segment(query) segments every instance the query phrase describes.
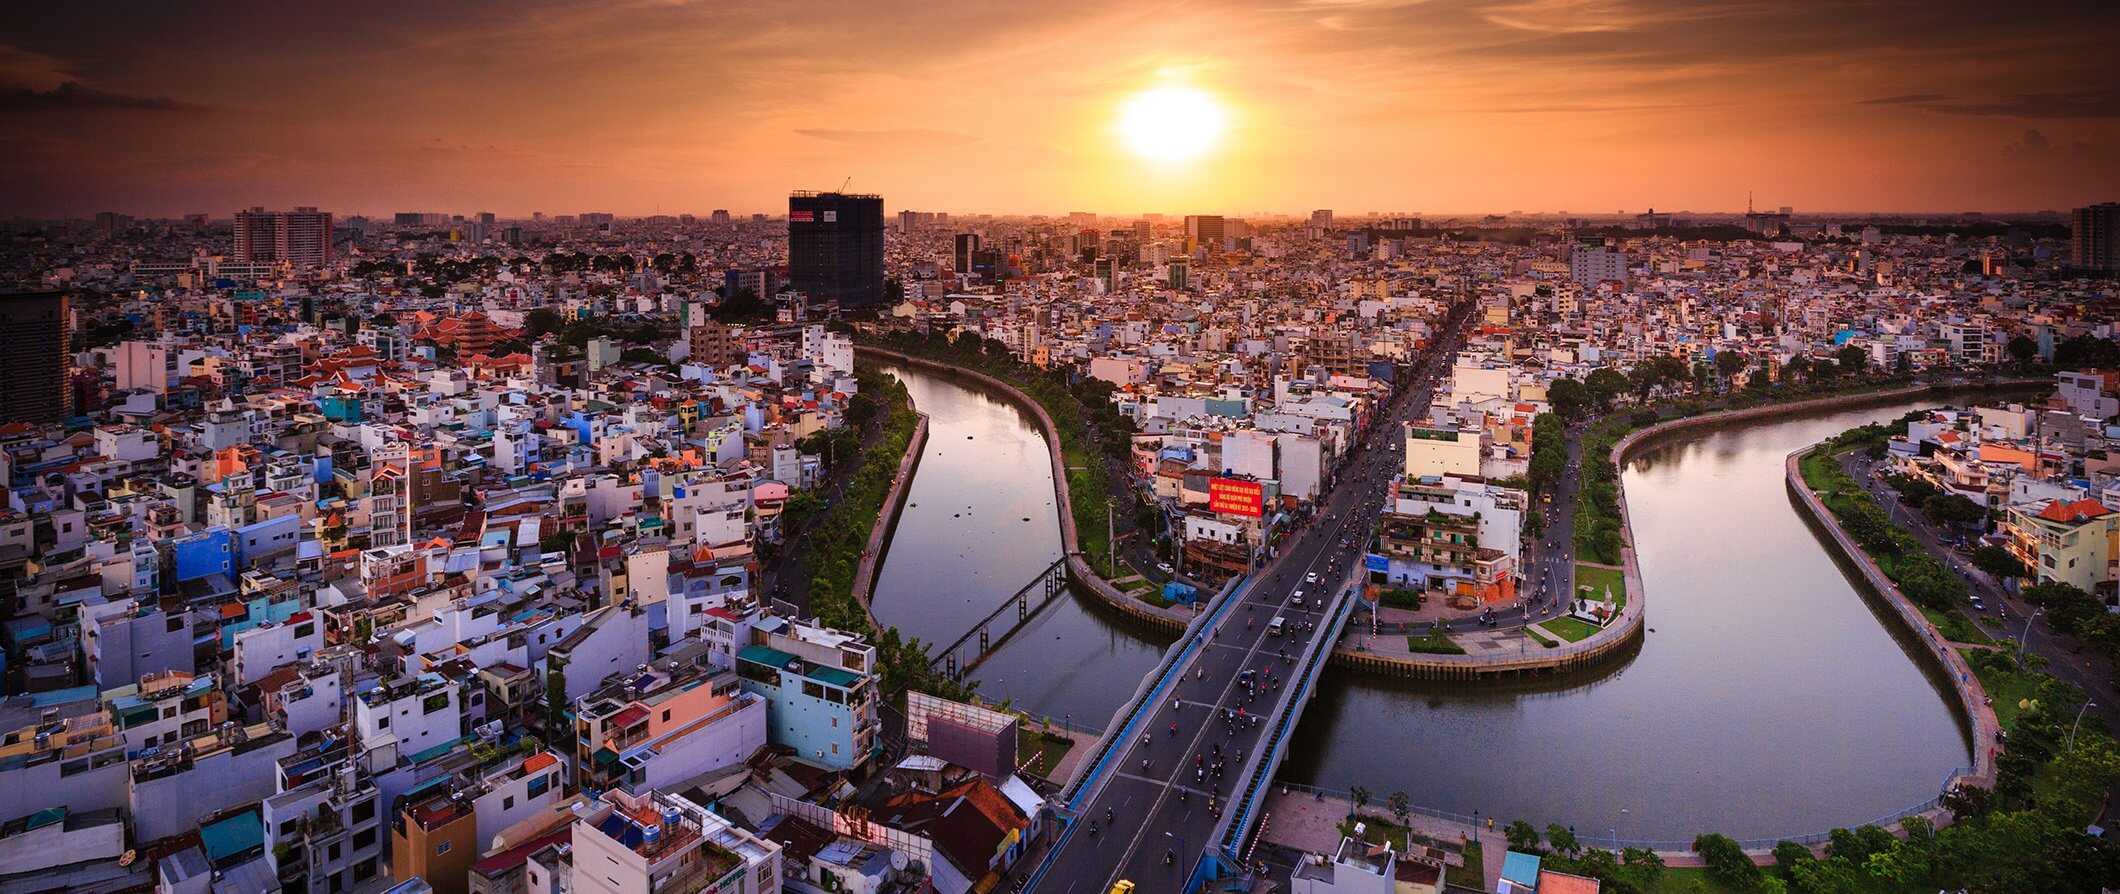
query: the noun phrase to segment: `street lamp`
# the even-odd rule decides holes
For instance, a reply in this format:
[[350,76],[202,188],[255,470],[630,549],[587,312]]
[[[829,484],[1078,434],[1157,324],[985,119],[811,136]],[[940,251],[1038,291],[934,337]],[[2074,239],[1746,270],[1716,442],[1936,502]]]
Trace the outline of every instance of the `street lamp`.
[[1184,837],[1166,830],[1163,834],[1168,838],[1176,839],[1179,855],[1176,867],[1181,873],[1180,887],[1184,887],[1185,881],[1189,881],[1190,874],[1185,871],[1185,859],[1184,855],[1188,849]]
[[2037,609],[2026,618],[2024,627],[2020,634],[2020,639],[2017,652],[2017,660],[2021,664],[2023,660],[2023,655],[2032,623],[2043,611],[2043,607]]
[[2079,707],[2079,712],[2072,724],[2067,747],[2072,749],[2075,736],[2082,717],[2086,710],[2090,707],[2095,706],[2095,702],[2087,700],[2083,706]]

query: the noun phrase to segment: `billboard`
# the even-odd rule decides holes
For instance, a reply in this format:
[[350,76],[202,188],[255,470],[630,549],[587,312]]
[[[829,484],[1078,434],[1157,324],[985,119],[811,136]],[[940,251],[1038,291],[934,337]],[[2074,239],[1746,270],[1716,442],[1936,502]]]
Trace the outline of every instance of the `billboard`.
[[1209,503],[1212,510],[1217,513],[1239,515],[1255,518],[1261,517],[1263,513],[1263,486],[1260,482],[1218,477],[1209,481]]

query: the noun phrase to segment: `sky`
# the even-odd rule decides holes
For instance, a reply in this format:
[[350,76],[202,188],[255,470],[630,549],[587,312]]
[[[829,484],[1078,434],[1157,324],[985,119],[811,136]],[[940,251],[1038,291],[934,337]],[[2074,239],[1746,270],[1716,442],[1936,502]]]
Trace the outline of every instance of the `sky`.
[[[2120,2],[1949,0],[1337,0],[1165,3],[1136,0],[571,2],[456,0],[330,4],[198,1],[182,3],[14,3],[0,10],[0,216],[81,216],[107,210],[147,217],[312,204],[342,215],[399,211],[622,214],[782,211],[791,188],[882,193],[888,208],[991,213],[1418,213],[1742,210],[1747,200],[1804,211],[2011,212],[2120,199]],[[1177,162],[1142,157],[1115,130],[1128,98],[1171,86],[1205,92],[1223,112],[1227,127],[1203,155]]]

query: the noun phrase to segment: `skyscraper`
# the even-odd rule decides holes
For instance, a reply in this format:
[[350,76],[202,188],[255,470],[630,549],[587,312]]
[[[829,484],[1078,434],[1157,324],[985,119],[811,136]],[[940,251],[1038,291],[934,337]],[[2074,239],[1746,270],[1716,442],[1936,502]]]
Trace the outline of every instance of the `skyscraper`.
[[1191,248],[1205,246],[1215,251],[1220,251],[1225,233],[1225,222],[1223,217],[1218,215],[1190,215],[1185,218],[1187,240]]
[[2108,271],[2120,270],[2120,203],[2108,202],[2074,209],[2072,215],[2072,266],[2081,269]]
[[68,381],[68,297],[61,291],[0,293],[0,343],[7,347],[0,351],[0,379],[8,383],[0,392],[0,424],[15,422],[52,422],[72,415],[71,392]]
[[265,263],[285,261],[297,267],[315,267],[332,261],[332,215],[304,205],[288,212],[267,212],[260,206],[235,213],[234,254],[237,261],[248,263]]
[[812,302],[834,301],[842,308],[852,309],[880,304],[885,300],[883,199],[877,195],[800,192],[792,193],[789,200],[789,274],[792,287],[806,294]]

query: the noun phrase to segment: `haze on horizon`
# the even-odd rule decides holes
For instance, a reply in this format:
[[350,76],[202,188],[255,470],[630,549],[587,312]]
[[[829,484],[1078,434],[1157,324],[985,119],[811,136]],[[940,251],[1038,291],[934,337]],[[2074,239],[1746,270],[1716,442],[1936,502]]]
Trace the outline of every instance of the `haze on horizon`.
[[[17,4],[0,13],[0,216],[84,216],[104,209],[146,216],[313,204],[342,214],[419,210],[625,214],[781,211],[789,188],[851,188],[885,195],[891,208],[1002,213],[1242,213],[1331,207],[1346,212],[1741,210],[1750,190],[1761,206],[1813,211],[2032,211],[2120,198],[2120,9],[2102,2],[1534,0],[1328,0],[1178,4],[1092,0],[1067,3],[881,2],[385,3],[313,6],[211,1],[192,4]],[[1199,156],[1165,161],[1129,149],[1117,126],[1129,99],[1162,87],[1200,91],[1217,103],[1223,132]]]

